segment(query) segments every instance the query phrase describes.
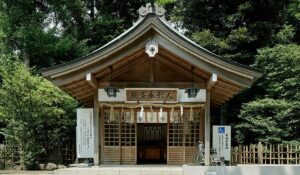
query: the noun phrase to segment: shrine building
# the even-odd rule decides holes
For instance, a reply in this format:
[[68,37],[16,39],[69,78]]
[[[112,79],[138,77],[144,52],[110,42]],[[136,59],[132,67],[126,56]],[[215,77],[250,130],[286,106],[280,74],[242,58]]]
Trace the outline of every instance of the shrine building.
[[[249,67],[226,60],[200,46],[176,30],[165,18],[165,10],[157,5],[148,3],[146,7],[142,7],[138,10],[139,18],[129,29],[102,47],[83,57],[67,63],[42,70],[42,75],[64,91],[79,101],[87,108],[92,110],[93,128],[92,132],[93,144],[92,157],[96,165],[105,164],[179,164],[194,163],[197,150],[197,144],[200,139],[205,145],[206,150],[211,147],[211,109],[218,108],[232,97],[253,84],[262,74]],[[208,156],[206,156],[205,164],[209,164]],[[209,150],[204,153],[210,155]]]

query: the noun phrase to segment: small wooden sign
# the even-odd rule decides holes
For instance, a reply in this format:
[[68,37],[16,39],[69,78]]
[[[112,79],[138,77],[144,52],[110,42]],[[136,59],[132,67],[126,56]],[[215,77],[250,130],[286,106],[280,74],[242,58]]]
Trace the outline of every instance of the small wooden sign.
[[125,89],[126,93],[126,102],[143,102],[170,103],[177,103],[178,101],[178,89],[159,89],[139,88],[127,88],[129,89]]

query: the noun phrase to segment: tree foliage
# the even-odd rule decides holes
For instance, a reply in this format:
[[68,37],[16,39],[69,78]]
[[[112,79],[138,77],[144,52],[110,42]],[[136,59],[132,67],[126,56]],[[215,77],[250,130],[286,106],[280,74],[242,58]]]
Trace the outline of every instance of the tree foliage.
[[58,151],[60,144],[74,132],[75,123],[74,110],[77,104],[71,97],[52,85],[51,83],[41,77],[31,74],[29,70],[20,62],[16,60],[12,61],[7,58],[1,57],[0,63],[0,73],[2,81],[2,84],[0,88],[0,111],[1,117],[6,126],[2,131],[8,143],[14,145],[18,145],[20,149],[20,155],[22,167],[32,168],[36,165],[38,156],[50,156],[50,153],[44,148],[48,145],[52,145]]
[[137,0],[123,1],[95,0],[64,0],[58,1],[54,0],[32,1],[27,0],[23,1],[0,0],[0,12],[4,20],[3,24],[0,28],[5,31],[4,43],[13,51],[18,51],[20,57],[24,62],[30,66],[36,66],[39,68],[48,67],[57,64],[63,63],[82,56],[113,39],[117,35],[126,29],[129,28],[137,17],[136,10],[146,1],[135,1]]
[[299,114],[300,94],[300,45],[290,44],[292,45],[278,45],[272,48],[259,49],[254,66],[263,70],[264,71],[264,75],[258,83],[258,86],[266,92],[264,96],[257,100],[244,104],[241,110],[239,117],[242,121],[236,126],[237,132],[236,139],[240,142],[246,142],[247,143],[255,141],[261,141],[269,143],[280,143],[284,141],[300,141],[299,134],[300,118]]
[[243,105],[241,112],[239,116],[242,120],[240,124],[236,125],[237,132],[236,137],[239,143],[258,143],[258,141],[265,143],[279,143],[291,141],[300,141],[299,135],[300,133],[299,129],[300,121],[299,115],[300,107],[300,101],[293,101],[291,102],[287,100],[276,100],[268,98],[264,98],[247,103]]

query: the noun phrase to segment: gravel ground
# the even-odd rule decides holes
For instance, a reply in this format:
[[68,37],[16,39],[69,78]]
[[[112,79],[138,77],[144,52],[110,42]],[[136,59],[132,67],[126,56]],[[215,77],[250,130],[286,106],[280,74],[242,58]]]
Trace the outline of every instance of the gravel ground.
[[54,174],[53,171],[4,171],[0,170],[0,175],[49,175],[53,174],[52,175]]

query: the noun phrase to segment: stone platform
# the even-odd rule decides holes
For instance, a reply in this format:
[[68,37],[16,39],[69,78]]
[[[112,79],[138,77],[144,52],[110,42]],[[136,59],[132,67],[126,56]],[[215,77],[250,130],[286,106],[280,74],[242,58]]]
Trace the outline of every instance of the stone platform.
[[141,165],[127,166],[117,165],[115,166],[97,166],[81,168],[75,168],[77,167],[71,168],[61,169],[54,171],[54,175],[182,175],[182,166],[177,166],[157,165]]

